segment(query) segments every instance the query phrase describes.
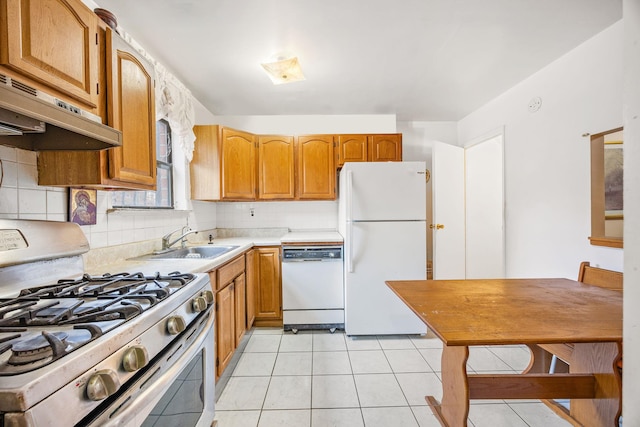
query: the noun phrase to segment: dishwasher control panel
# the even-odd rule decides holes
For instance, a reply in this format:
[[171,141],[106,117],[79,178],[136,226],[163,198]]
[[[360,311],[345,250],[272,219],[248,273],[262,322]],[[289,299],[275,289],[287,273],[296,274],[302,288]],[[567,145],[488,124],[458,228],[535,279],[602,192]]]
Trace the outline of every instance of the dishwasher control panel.
[[343,250],[342,246],[294,246],[290,247],[283,247],[283,262],[298,261],[303,261],[307,260],[312,261],[321,261],[342,260],[342,254]]

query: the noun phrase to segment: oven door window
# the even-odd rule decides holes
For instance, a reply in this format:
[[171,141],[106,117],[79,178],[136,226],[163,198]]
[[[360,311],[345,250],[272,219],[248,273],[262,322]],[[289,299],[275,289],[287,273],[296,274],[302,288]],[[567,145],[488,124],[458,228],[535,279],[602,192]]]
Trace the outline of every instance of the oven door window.
[[186,427],[191,426],[195,426],[202,415],[204,409],[203,356],[202,350],[183,370],[173,383],[169,387],[163,396],[150,413],[142,425],[143,427],[176,426]]

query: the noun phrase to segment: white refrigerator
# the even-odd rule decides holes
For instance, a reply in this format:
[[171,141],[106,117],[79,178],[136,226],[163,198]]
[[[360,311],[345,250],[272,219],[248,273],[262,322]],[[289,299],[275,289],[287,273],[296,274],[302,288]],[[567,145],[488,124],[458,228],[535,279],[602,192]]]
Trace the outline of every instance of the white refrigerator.
[[339,176],[339,231],[344,239],[345,328],[346,335],[424,334],[427,326],[385,285],[385,280],[403,280],[426,279],[426,179],[424,162],[365,162],[359,163],[345,163]]

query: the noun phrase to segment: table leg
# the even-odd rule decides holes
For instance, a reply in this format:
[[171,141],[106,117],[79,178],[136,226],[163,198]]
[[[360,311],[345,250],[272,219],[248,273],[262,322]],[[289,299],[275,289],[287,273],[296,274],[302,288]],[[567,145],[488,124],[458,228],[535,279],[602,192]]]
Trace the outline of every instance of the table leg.
[[617,361],[621,358],[621,344],[613,341],[608,343],[574,343],[574,356],[570,368],[570,373],[581,373],[590,372],[595,374],[596,380],[596,399],[575,399],[570,401],[570,413],[573,418],[585,425],[618,427],[618,421],[621,414],[621,376],[616,365]]
[[469,391],[466,367],[469,354],[468,346],[450,346],[444,345],[442,355],[442,377],[443,389],[442,402],[438,403],[436,399],[432,396],[427,396],[425,399],[440,422],[443,427],[466,427],[469,410]]

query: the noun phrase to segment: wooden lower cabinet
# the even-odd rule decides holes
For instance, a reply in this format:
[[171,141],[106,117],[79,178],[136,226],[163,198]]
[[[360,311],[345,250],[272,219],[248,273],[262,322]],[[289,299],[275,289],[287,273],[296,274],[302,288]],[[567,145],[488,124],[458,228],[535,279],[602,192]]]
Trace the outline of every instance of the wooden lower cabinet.
[[210,272],[212,287],[216,293],[216,378],[220,377],[228,365],[235,351],[247,330],[254,326],[282,326],[280,247],[260,247],[252,249],[245,254],[235,258],[216,270]]
[[209,273],[211,277],[212,289],[217,290],[216,297],[216,379],[220,376],[228,365],[235,351],[246,331],[246,291],[245,268],[245,254],[235,258],[223,266]]
[[257,259],[255,277],[256,288],[255,326],[282,326],[282,305],[281,280],[280,247],[260,247],[253,250]]
[[240,341],[244,336],[247,329],[246,322],[246,287],[245,274],[243,273],[235,279],[233,285],[234,289],[235,307],[235,348],[239,345]]
[[256,288],[257,283],[256,282],[257,262],[258,258],[256,254],[258,250],[252,249],[245,254],[246,266],[245,272],[246,286],[246,326],[248,330],[253,326],[255,319],[256,310],[255,310]]
[[219,377],[229,363],[234,352],[235,348],[235,305],[234,286],[230,284],[216,293],[216,355],[217,359],[216,364],[216,377]]

